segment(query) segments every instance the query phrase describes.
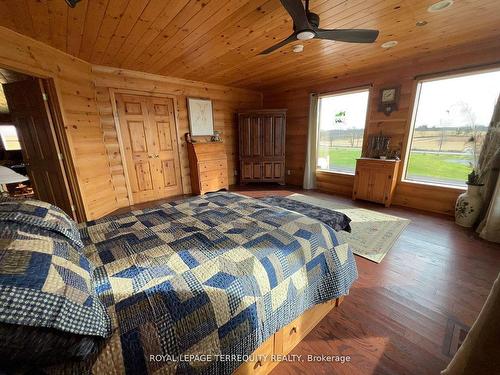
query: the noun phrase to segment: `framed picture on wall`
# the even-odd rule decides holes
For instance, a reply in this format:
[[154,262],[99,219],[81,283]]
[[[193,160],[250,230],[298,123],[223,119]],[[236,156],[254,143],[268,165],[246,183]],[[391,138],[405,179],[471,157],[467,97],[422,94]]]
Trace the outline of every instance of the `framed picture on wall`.
[[187,98],[187,102],[189,123],[191,136],[195,137],[198,136],[212,136],[214,133],[213,108],[211,99],[195,98]]

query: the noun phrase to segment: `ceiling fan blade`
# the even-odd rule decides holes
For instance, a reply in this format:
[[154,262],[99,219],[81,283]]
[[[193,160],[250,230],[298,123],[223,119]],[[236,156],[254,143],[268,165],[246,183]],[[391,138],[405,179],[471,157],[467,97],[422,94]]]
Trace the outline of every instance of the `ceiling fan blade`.
[[379,30],[359,29],[333,29],[329,30],[325,29],[316,29],[316,38],[353,43],[373,43],[377,38],[379,34]]
[[296,35],[295,33],[294,33],[287,38],[269,48],[259,53],[259,55],[265,55],[270,53],[280,48],[289,43],[297,40]]
[[301,0],[280,0],[283,6],[287,11],[290,15],[293,20],[294,24],[294,30],[300,31],[303,30],[307,30],[311,29],[306,13],[304,6]]

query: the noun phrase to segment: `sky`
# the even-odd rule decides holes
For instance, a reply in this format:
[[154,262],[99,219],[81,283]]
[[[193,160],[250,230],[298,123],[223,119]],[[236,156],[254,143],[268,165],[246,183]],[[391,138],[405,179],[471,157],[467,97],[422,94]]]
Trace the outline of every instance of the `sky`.
[[[321,98],[319,111],[321,130],[331,130],[337,127],[341,129],[360,128],[365,128],[366,114],[368,102],[369,90],[363,90],[365,91],[354,93],[337,95]],[[341,111],[346,111],[346,113],[344,125],[335,124],[334,120],[336,112],[337,113]]]
[[467,126],[466,119],[462,113],[463,105],[460,103],[467,103],[471,108],[475,115],[477,125],[489,125],[495,104],[500,93],[500,71],[491,72],[426,82],[422,82],[422,90],[415,123],[417,127],[421,125],[450,127]]
[[[463,103],[467,103],[474,114],[477,124],[488,126],[493,112],[494,106],[500,93],[500,70],[490,72],[423,82],[415,126],[426,125],[430,127],[448,127],[467,126],[466,119],[463,113]],[[368,91],[324,97],[320,99],[320,118],[321,130],[360,128],[365,128],[366,113],[368,102]],[[341,111],[346,111],[345,124],[334,124],[335,114]]]

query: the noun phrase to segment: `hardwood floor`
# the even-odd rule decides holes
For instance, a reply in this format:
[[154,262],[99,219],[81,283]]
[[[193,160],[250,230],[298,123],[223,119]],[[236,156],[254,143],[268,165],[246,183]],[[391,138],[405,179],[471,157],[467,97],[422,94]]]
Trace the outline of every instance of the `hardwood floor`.
[[[271,375],[292,374],[395,374],[438,374],[449,362],[450,339],[454,327],[465,329],[471,326],[478,314],[500,269],[500,245],[480,240],[473,231],[456,226],[450,217],[397,207],[385,208],[380,205],[359,201],[353,202],[350,198],[284,187],[254,187],[250,186],[234,188],[237,192],[254,197],[270,195],[288,195],[294,192],[313,195],[319,198],[335,200],[344,205],[361,207],[410,219],[411,223],[381,263],[377,264],[356,255],[359,277],[341,306],[333,310],[318,325],[290,354],[303,356],[304,361],[281,363],[272,371]],[[350,361],[342,363],[328,362],[305,362],[305,356],[310,355],[350,355]],[[147,207],[139,204],[135,209]]]

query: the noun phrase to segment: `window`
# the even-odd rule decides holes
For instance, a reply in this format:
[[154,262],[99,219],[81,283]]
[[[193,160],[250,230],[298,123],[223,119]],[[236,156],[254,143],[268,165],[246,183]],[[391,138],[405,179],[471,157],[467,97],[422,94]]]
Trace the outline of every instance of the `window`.
[[13,125],[0,125],[0,137],[2,141],[3,146],[6,151],[21,150],[21,148],[16,129]]
[[479,154],[492,114],[497,99],[500,92],[500,70],[429,80],[420,81],[418,85],[413,120],[413,130],[409,140],[410,144],[405,171],[405,180],[433,184],[464,187],[467,176],[471,171],[474,160]]
[[355,170],[356,159],[361,157],[363,138],[367,114],[369,91],[368,89],[363,89],[337,94],[324,96],[320,96],[318,105],[319,123],[318,158],[317,163],[318,169],[344,173],[354,174]]

